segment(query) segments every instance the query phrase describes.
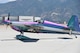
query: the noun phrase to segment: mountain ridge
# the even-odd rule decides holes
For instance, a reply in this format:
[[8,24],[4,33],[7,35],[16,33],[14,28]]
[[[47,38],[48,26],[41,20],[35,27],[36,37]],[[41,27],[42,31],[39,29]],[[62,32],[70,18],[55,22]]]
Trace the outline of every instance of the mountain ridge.
[[27,15],[25,16],[41,16],[43,20],[44,19],[52,21],[56,21],[54,20],[61,21],[63,19],[65,22],[66,20],[67,19],[68,19],[72,16],[70,15],[74,15],[74,14],[78,16],[79,17],[80,17],[79,8],[80,10],[79,4],[79,0],[74,1],[76,0],[55,0],[57,1],[53,0],[46,0],[48,1],[44,0],[15,0],[17,1],[9,2],[4,4],[0,4],[0,15],[7,14],[9,13],[14,16],[21,16],[19,15],[23,16]]

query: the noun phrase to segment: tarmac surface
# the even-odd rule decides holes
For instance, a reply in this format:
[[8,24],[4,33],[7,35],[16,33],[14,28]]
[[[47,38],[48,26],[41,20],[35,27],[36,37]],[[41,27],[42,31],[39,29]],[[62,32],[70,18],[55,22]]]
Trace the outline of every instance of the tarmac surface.
[[[31,38],[33,40],[29,40],[28,42],[28,40],[24,42],[25,41],[18,40],[15,38],[17,34],[18,36],[20,33],[14,30],[9,27],[4,26],[6,25],[2,26],[1,24],[0,29],[0,53],[80,53],[80,35],[77,35],[78,39],[77,37],[76,39],[74,35],[69,36],[71,35],[65,34],[51,34],[45,33],[47,34],[39,33],[28,33],[26,32],[23,34],[27,37]],[[36,41],[33,41],[37,39],[40,39]]]

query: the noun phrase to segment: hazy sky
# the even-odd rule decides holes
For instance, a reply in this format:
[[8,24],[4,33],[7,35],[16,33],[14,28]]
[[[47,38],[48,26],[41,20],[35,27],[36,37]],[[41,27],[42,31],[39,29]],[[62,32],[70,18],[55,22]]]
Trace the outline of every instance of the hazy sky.
[[[5,3],[11,1],[17,1],[15,0],[0,0],[0,3]],[[58,1],[64,2],[67,0],[60,0]],[[43,0],[38,0],[41,1]]]
[[11,1],[16,1],[14,0],[0,0],[0,3],[5,3]]

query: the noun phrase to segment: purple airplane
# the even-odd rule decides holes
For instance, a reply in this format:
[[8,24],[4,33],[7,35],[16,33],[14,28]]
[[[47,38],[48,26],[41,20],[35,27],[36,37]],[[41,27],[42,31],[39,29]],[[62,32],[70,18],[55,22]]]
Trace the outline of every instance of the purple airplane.
[[[6,24],[12,26],[10,27],[16,31],[20,32],[21,34],[20,35],[22,36],[24,32],[28,32],[39,33],[58,33],[71,34],[80,34],[80,30],[79,26],[78,17],[76,15],[72,15],[71,19],[69,20],[68,25],[59,24],[52,22],[44,20],[40,20],[33,22],[22,22],[10,21],[8,17],[8,20],[6,20],[2,21]],[[77,38],[77,37],[76,36],[76,38]]]

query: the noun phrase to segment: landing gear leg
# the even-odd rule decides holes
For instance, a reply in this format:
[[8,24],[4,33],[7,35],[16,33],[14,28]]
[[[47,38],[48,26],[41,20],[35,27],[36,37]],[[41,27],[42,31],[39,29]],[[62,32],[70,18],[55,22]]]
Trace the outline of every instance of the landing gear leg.
[[[72,35],[72,30],[70,29],[69,35]],[[76,34],[75,36],[74,34],[75,38],[77,38]]]
[[25,38],[25,37],[22,31],[21,30],[20,35],[16,35],[16,39],[20,40],[24,40]]
[[21,31],[20,34],[22,36],[25,34]]

